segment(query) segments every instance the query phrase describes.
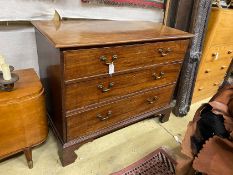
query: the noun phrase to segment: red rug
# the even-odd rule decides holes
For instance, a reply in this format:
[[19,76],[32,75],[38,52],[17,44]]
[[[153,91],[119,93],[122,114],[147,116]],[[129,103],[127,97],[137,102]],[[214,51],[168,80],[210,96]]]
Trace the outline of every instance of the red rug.
[[161,148],[156,150],[140,160],[127,167],[117,172],[110,175],[175,175],[175,166],[176,162],[162,149]]
[[95,3],[101,3],[117,5],[130,5],[144,7],[150,7],[164,9],[164,0],[82,0],[82,2]]

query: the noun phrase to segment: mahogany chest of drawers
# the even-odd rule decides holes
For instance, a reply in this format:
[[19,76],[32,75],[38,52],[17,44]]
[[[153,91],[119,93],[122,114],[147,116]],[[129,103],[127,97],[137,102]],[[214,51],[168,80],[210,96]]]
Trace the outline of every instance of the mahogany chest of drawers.
[[93,20],[88,20],[72,21],[67,20],[59,23],[51,21],[44,21],[32,22],[36,29],[36,34],[41,80],[46,88],[48,107],[48,111],[50,115],[50,122],[54,132],[58,139],[59,143],[59,155],[63,166],[67,165],[75,161],[77,155],[73,152],[84,143],[134,123],[152,116],[159,116],[161,121],[164,122],[168,120],[172,107],[171,103],[174,89],[180,70],[189,40],[192,36],[191,34],[170,28],[157,23],[147,22],[129,22]]

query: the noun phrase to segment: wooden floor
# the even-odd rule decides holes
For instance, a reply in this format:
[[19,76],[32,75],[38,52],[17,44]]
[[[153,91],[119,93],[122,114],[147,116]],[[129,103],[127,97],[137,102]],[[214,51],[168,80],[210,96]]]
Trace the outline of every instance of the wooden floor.
[[34,169],[28,169],[24,155],[20,154],[0,163],[0,175],[78,175],[106,175],[119,170],[138,160],[159,147],[166,147],[174,156],[177,160],[179,157],[179,144],[175,141],[174,136],[178,136],[181,140],[185,132],[187,124],[192,118],[196,110],[202,103],[208,100],[206,100],[199,102],[192,105],[190,113],[185,118],[178,118],[171,115],[170,121],[161,125],[157,119],[152,119],[141,122],[120,130],[91,142],[84,145],[76,152],[79,157],[76,162],[64,168],[61,166],[57,152],[57,146],[53,134],[50,132],[47,142],[41,146],[33,149],[33,153]]

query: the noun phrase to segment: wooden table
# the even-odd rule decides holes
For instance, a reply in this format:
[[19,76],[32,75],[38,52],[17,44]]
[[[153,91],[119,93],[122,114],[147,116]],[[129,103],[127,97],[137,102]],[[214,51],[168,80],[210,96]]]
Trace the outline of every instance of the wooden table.
[[15,71],[19,76],[19,81],[15,85],[15,89],[10,92],[6,92],[0,91],[0,155],[0,159],[3,159],[9,156],[19,152],[23,151],[26,157],[28,164],[29,168],[33,168],[32,153],[32,147],[37,145],[45,141],[47,137],[48,131],[44,94],[44,90],[39,79],[37,75],[33,69],[27,69],[23,70]]

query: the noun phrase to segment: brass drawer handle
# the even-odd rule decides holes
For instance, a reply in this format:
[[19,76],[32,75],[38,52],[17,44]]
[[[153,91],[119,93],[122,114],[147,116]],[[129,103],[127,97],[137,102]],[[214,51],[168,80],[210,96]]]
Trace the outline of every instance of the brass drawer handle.
[[231,54],[232,54],[233,51],[231,50],[230,50],[226,53]]
[[98,114],[97,117],[100,121],[103,121],[109,119],[112,115],[112,111],[108,111],[107,115],[105,116],[100,115],[102,114]]
[[147,99],[147,102],[150,104],[152,104],[159,100],[159,97],[155,96],[153,97],[151,97]]
[[118,57],[117,55],[113,55],[111,61],[106,58],[108,57],[102,56],[100,57],[100,61],[104,62],[106,65],[109,65],[112,64],[116,59],[117,61]]
[[205,73],[210,73],[211,71],[212,70],[209,69],[205,70]]
[[155,73],[152,75],[156,81],[157,80],[164,78],[165,74],[164,72],[160,72],[159,75]]
[[110,82],[107,88],[105,87],[104,86],[102,83],[97,86],[103,93],[110,91],[114,85],[114,82]]
[[172,53],[172,49],[171,48],[167,48],[165,51],[163,48],[159,48],[158,50],[162,57],[163,57],[167,56],[171,51]]
[[215,83],[212,85],[217,86],[220,84],[215,82]]

